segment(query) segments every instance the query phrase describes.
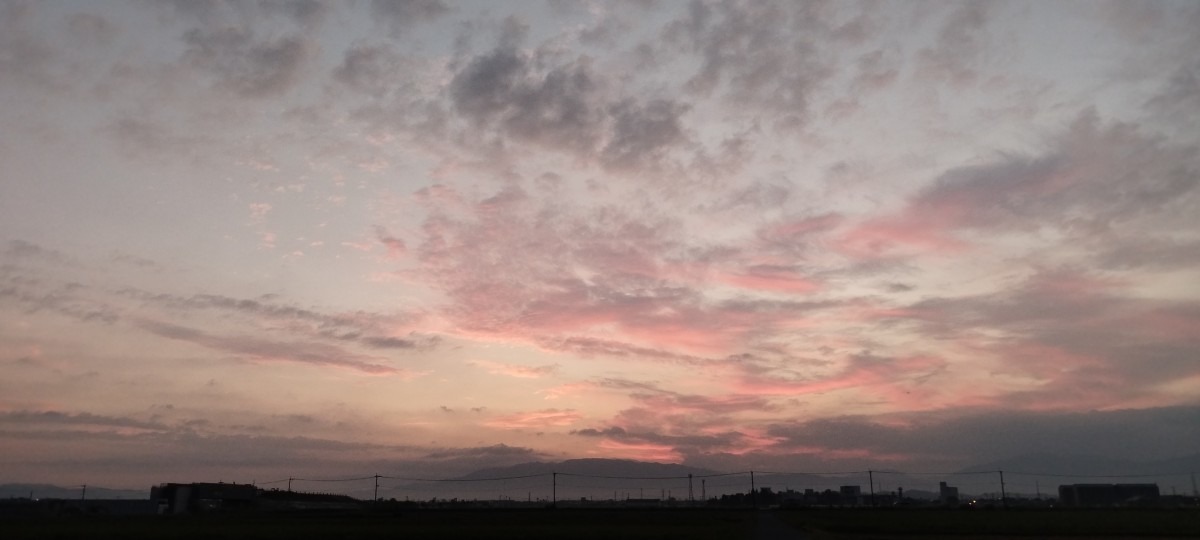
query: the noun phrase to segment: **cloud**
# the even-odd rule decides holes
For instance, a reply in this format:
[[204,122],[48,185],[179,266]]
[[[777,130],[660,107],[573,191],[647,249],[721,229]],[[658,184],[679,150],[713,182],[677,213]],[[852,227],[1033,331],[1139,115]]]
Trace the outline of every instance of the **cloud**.
[[1184,226],[1188,203],[1196,197],[1196,187],[1200,182],[1200,161],[1191,147],[1173,144],[1162,138],[1141,133],[1136,126],[1120,123],[1105,125],[1093,110],[1085,110],[1077,116],[1068,129],[1054,137],[1043,154],[1035,156],[1007,156],[988,164],[951,169],[915,195],[899,213],[891,216],[870,218],[849,229],[839,239],[838,248],[851,255],[871,257],[898,250],[915,249],[919,253],[964,251],[973,247],[966,234],[972,232],[1033,232],[1045,227],[1082,242],[1109,233],[1134,233],[1146,227]]
[[486,426],[504,429],[539,429],[549,427],[558,427],[571,425],[582,419],[582,414],[570,409],[546,409],[537,411],[515,413],[507,415],[496,416],[484,422]]
[[60,251],[43,247],[37,244],[21,240],[10,240],[7,244],[4,253],[5,259],[31,259],[45,264],[62,265],[68,265],[73,266],[77,264]]
[[276,97],[285,93],[296,83],[311,46],[300,36],[290,36],[257,42],[251,32],[233,27],[216,29],[191,29],[183,36],[187,47],[181,59],[188,66],[214,76],[214,87],[241,97],[250,98]]
[[1195,448],[1200,439],[1200,431],[1188,420],[1200,411],[1193,406],[1148,409],[1059,413],[1007,411],[920,414],[903,417],[903,422],[882,422],[863,417],[831,418],[773,425],[769,430],[770,435],[781,438],[781,448],[791,446],[804,447],[815,443],[831,449],[861,449],[870,452],[903,453],[930,459],[987,460],[1032,453],[1087,454],[1142,460],[1174,457],[1185,448]]
[[926,387],[914,397],[908,395],[914,387],[921,387],[929,379],[943,372],[949,363],[945,359],[931,355],[880,356],[867,350],[836,361],[837,369],[831,371],[822,364],[816,367],[795,362],[788,362],[793,367],[781,369],[750,364],[741,364],[742,374],[733,386],[740,392],[753,395],[780,396],[801,396],[842,391],[853,391],[878,399],[883,399],[903,408],[925,408],[938,407],[943,399]]
[[603,379],[575,385],[574,392],[591,389],[624,393],[635,405],[623,410],[607,421],[604,427],[592,427],[571,431],[573,435],[601,438],[607,443],[631,449],[641,446],[653,447],[656,452],[665,452],[678,456],[711,453],[745,453],[762,447],[770,442],[761,436],[750,417],[765,413],[777,412],[781,409],[766,397],[749,394],[706,395],[681,393],[665,389],[658,384],[621,379]]
[[371,12],[375,21],[387,26],[393,35],[398,35],[407,29],[417,25],[430,22],[450,12],[450,7],[441,0],[371,0]]
[[637,170],[655,165],[665,159],[666,153],[672,149],[686,144],[688,139],[681,123],[681,117],[688,110],[687,106],[671,101],[659,99],[645,104],[638,104],[628,100],[612,106],[609,112],[613,121],[611,136],[600,152],[600,161],[607,168],[617,170]]
[[402,337],[388,334],[414,320],[407,315],[385,315],[361,312],[330,313],[273,302],[271,298],[247,299],[211,294],[184,296],[150,292],[132,288],[119,290],[118,295],[150,305],[183,312],[198,311],[215,311],[236,314],[249,319],[248,323],[276,330],[283,330],[314,338],[357,342],[369,347],[381,349],[426,349],[436,346],[439,340],[435,337],[412,334]]
[[807,122],[811,96],[832,73],[820,48],[821,39],[830,36],[830,26],[825,13],[817,4],[765,1],[739,4],[694,2],[690,4],[686,15],[669,24],[666,30],[667,38],[685,51],[699,56],[698,68],[686,82],[685,89],[694,95],[705,97],[719,92],[726,100],[756,117],[779,126],[798,125]]
[[244,356],[257,361],[272,361],[291,362],[321,366],[341,367],[376,375],[404,375],[402,370],[379,363],[379,358],[350,353],[337,347],[319,343],[295,343],[275,342],[247,336],[215,336],[193,329],[166,323],[144,320],[138,326],[154,334],[171,339],[193,343],[210,349]]
[[660,349],[639,346],[612,340],[575,336],[568,336],[559,338],[544,338],[537,341],[538,345],[547,350],[572,353],[585,357],[602,356],[612,358],[628,358],[640,361],[653,360],[690,365],[702,365],[715,363],[715,360],[691,355],[676,353]]
[[[418,252],[423,274],[453,302],[444,313],[461,333],[522,341],[546,347],[614,353],[631,358],[690,360],[684,357],[718,357],[739,352],[746,340],[794,324],[817,304],[711,299],[706,293],[707,255],[701,250],[691,250],[677,239],[679,222],[644,218],[614,206],[585,207],[557,198],[539,202],[523,190],[508,188],[465,209],[458,201],[450,207],[437,203],[422,228],[423,236]],[[804,277],[767,267],[752,270],[761,274],[770,269],[770,291],[812,289]]]
[[89,413],[71,413],[49,410],[37,411],[22,410],[16,411],[0,412],[0,425],[8,424],[26,428],[41,426],[65,426],[82,429],[91,428],[130,428],[136,430],[163,431],[170,429],[166,425],[156,422],[149,422],[126,417],[100,415]]
[[[29,273],[17,269],[0,266],[0,297],[24,308],[26,313],[51,312],[84,322],[95,322],[109,324],[117,323],[121,317],[118,310],[101,299],[96,299],[93,291],[78,282],[55,282],[49,279],[30,277]],[[44,252],[45,256],[52,256],[54,252]]]
[[268,203],[250,203],[249,208],[252,222],[262,222],[266,216],[272,209],[272,205]]
[[407,251],[407,246],[403,240],[391,235],[383,226],[375,226],[376,239],[388,249],[388,258],[395,259],[402,257]]
[[773,265],[757,265],[747,269],[744,273],[728,274],[723,278],[727,283],[745,289],[753,289],[795,294],[803,294],[815,292],[822,287],[817,282],[798,273],[796,268],[792,268]]
[[494,128],[497,134],[519,141],[557,150],[598,163],[612,171],[658,166],[673,149],[685,147],[689,142],[680,119],[689,107],[668,99],[654,99],[644,102],[628,97],[615,96],[608,77],[597,72],[586,56],[541,68],[552,58],[536,56],[502,45],[486,55],[475,57],[456,74],[450,84],[451,98],[456,110],[477,128]]
[[603,97],[599,82],[585,59],[555,68],[543,74],[536,73],[528,57],[514,49],[499,48],[484,56],[477,57],[455,76],[451,84],[451,97],[457,110],[479,127],[498,123],[503,132],[519,139],[586,154],[592,152],[603,136],[605,116],[602,106]]
[[47,90],[64,88],[67,79],[63,78],[53,69],[59,55],[49,44],[45,43],[33,28],[31,21],[35,13],[30,4],[22,2],[5,2],[0,8],[0,71],[6,82],[19,83],[36,89]]
[[557,364],[533,366],[514,365],[480,360],[471,363],[484,368],[490,373],[494,375],[503,375],[518,378],[540,378],[554,374],[561,367]]
[[[1018,378],[1026,383],[992,396],[976,395],[994,406],[1060,410],[1102,407],[1162,405],[1178,398],[1168,388],[1172,381],[1200,378],[1200,370],[1190,360],[1190,351],[1200,344],[1193,332],[1200,327],[1200,309],[1194,299],[1158,300],[1126,295],[1124,283],[1093,275],[1088,272],[1061,269],[1039,271],[1015,287],[990,294],[922,300],[895,315],[916,324],[915,329],[931,339],[954,340],[994,373]],[[1005,335],[1003,340],[985,336]]]
[[333,77],[335,81],[350,88],[378,99],[383,97],[393,90],[403,88],[403,82],[398,79],[399,72],[406,67],[405,59],[388,46],[373,46],[359,45],[346,50],[342,62],[333,70]]
[[438,450],[425,455],[426,459],[438,460],[455,459],[511,459],[515,458],[527,460],[535,460],[542,457],[542,453],[530,448],[509,446],[504,444],[496,444],[488,446],[460,448],[450,448]]
[[946,15],[933,47],[922,49],[918,55],[920,71],[923,75],[939,82],[948,82],[957,86],[975,82],[979,75],[979,64],[987,50],[988,27],[990,6],[986,4],[969,2],[958,5]]
[[325,19],[331,5],[320,0],[264,0],[257,3],[258,7],[268,14],[280,13],[293,19],[296,23],[310,27],[314,27]]

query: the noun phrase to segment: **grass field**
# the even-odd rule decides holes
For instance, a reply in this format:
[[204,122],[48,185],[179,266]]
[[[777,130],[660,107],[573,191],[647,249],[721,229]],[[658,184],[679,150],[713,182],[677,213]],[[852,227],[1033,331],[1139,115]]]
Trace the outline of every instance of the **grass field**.
[[[760,519],[753,510],[675,509],[562,509],[554,510],[441,510],[407,511],[398,515],[227,515],[123,518],[111,517],[16,518],[0,520],[0,538],[7,539],[187,539],[191,540],[332,538],[336,539],[419,538],[457,539],[656,539],[660,540],[755,539]],[[1200,538],[1200,510],[974,510],[893,510],[847,509],[843,510],[787,510],[769,511],[801,533],[800,537],[818,540],[846,538],[850,539],[1017,538]]]

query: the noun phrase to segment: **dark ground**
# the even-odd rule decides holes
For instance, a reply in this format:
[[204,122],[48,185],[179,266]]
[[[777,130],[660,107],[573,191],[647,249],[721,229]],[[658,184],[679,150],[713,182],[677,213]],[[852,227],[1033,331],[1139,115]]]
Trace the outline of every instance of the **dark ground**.
[[460,510],[411,510],[392,515],[350,514],[346,515],[278,514],[125,517],[79,516],[0,519],[0,537],[6,540],[35,539],[171,539],[208,540],[241,538],[268,539],[344,538],[349,539],[404,538],[475,539],[689,539],[844,539],[869,540],[901,539],[920,540],[963,538],[990,539],[1030,538],[1115,539],[1138,538],[1200,538],[1200,510],[873,510],[869,509],[801,510],[644,509]]

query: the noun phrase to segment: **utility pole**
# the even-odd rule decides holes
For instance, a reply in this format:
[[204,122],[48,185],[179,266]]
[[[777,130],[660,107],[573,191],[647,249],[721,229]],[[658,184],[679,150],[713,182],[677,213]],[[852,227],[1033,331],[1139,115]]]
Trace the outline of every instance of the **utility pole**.
[[706,493],[706,479],[702,479],[702,498],[705,502],[705,505],[707,500]]
[[870,488],[871,505],[872,507],[876,506],[873,477],[873,471],[868,469]]
[[288,491],[289,493],[292,492],[292,483],[293,479],[294,478],[290,477],[288,479]]
[[376,474],[374,477],[374,500],[373,498],[374,503],[378,503],[379,499],[378,495],[379,481],[380,475]]
[[1000,480],[1001,488],[1001,495],[1002,507],[1007,508],[1006,494],[1004,476],[1002,470],[998,471]]
[[1190,475],[1193,491],[1193,497],[1200,497],[1200,491],[1197,490],[1196,473],[1191,471]]
[[693,474],[689,472],[688,476],[689,484],[689,489],[688,491],[689,495],[689,502],[694,505],[693,479]]
[[755,485],[754,471],[752,470],[750,471],[751,485],[751,494],[753,507],[757,509],[758,505],[757,502],[757,491]]
[[556,496],[557,480],[557,472],[552,472],[552,506],[556,506],[556,502],[557,498]]
[[85,484],[81,485],[82,490],[81,491],[81,496],[80,500],[82,503],[85,499],[86,497],[86,490],[87,486],[88,485]]

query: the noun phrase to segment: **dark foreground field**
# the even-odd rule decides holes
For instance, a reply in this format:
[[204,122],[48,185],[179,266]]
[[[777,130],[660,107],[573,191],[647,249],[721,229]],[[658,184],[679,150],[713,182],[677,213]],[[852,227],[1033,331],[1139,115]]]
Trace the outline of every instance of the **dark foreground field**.
[[1200,538],[1200,510],[1134,509],[1082,510],[1044,509],[978,510],[912,509],[854,509],[850,510],[827,510],[779,511],[777,517],[792,527],[807,532],[807,538],[885,539],[984,538],[1000,539],[1013,538],[1068,538],[1076,540],[1099,538],[1112,540],[1130,538]]
[[1200,538],[1200,513],[1195,510],[1047,511],[849,510],[789,510],[775,511],[680,509],[675,510],[563,509],[555,510],[441,510],[411,511],[396,515],[222,515],[182,517],[103,517],[25,518],[0,520],[0,539],[237,539],[376,538],[501,539],[748,539],[771,538],[849,539],[1036,538]]

